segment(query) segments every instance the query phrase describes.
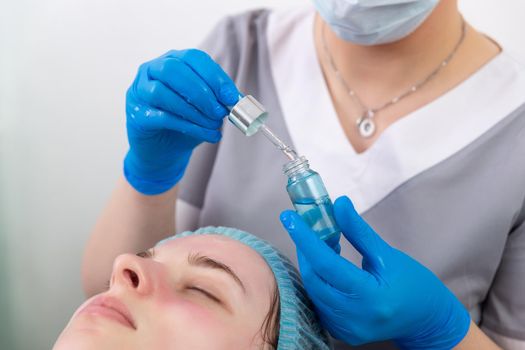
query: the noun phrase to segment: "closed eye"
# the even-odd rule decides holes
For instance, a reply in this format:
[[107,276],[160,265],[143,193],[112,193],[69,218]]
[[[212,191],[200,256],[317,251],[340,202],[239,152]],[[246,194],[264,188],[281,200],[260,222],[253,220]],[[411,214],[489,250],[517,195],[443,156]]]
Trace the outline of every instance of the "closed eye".
[[195,286],[188,286],[187,289],[192,290],[199,292],[215,302],[221,304],[223,304],[221,300],[211,293],[205,290]]
[[149,259],[149,258],[153,258],[155,254],[155,252],[153,248],[137,253],[136,255],[142,258]]

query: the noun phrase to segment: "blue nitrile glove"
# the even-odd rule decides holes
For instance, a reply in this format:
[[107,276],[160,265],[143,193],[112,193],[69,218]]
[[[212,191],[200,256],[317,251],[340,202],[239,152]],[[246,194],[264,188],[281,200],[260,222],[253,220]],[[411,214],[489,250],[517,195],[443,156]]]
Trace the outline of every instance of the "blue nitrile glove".
[[193,149],[203,141],[214,143],[218,142],[221,136],[220,128],[224,117],[229,113],[225,106],[235,104],[238,100],[239,92],[234,83],[216,62],[214,62],[205,52],[194,49],[179,51],[171,51],[160,57],[141,65],[134,81],[126,94],[127,135],[130,147],[124,161],[124,173],[128,182],[139,192],[150,195],[162,193],[173,187],[181,178],[186,168]]
[[362,269],[337,254],[318,238],[315,234],[295,212],[288,210],[281,213],[281,220],[296,245],[300,270],[307,291],[316,307],[322,324],[334,337],[353,345],[385,340],[394,340],[402,349],[450,349],[460,342],[467,333],[470,323],[470,316],[461,303],[443,283],[428,269],[404,253],[390,246],[356,213],[350,200],[346,197],[339,197],[334,204],[335,218],[345,237],[363,256]]

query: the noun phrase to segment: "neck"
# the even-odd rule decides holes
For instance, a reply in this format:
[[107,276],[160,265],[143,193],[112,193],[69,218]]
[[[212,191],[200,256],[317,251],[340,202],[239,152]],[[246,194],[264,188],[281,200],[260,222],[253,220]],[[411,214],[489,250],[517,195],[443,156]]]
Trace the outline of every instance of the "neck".
[[[338,68],[344,77],[357,92],[361,91],[364,96],[368,94],[366,86],[375,86],[375,93],[383,94],[377,88],[384,89],[385,95],[390,96],[393,90],[398,90],[402,87],[410,86],[430,72],[445,59],[455,46],[461,35],[461,24],[462,20],[457,5],[457,0],[442,0],[426,20],[410,35],[393,43],[371,46],[364,46],[345,41],[339,38],[321,18],[317,16],[315,28],[316,36],[316,44],[321,57],[326,56],[323,52],[321,37],[324,28],[324,35],[329,50]],[[321,60],[325,61],[326,57]]]

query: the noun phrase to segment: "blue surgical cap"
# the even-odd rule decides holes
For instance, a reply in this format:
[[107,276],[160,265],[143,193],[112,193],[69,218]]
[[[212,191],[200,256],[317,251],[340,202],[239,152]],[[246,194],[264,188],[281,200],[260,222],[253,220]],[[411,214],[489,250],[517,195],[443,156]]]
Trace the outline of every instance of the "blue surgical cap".
[[225,236],[238,241],[250,247],[263,257],[273,272],[277,285],[280,297],[280,326],[277,350],[326,350],[331,349],[327,334],[321,327],[315,314],[312,303],[308,298],[302,284],[299,273],[290,260],[267,242],[249,233],[237,229],[224,227],[210,227],[201,228],[195,231],[187,231],[168,238],[158,243],[157,246],[179,237],[185,237],[193,235],[214,234]]

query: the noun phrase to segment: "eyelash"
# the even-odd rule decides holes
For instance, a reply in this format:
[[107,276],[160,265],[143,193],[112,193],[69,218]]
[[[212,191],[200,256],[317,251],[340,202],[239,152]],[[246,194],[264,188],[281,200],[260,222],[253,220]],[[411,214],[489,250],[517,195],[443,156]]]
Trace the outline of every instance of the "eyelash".
[[201,293],[213,301],[217,303],[222,304],[222,301],[214,295],[209,292],[198,287],[192,286],[188,286],[187,289],[197,291]]
[[152,258],[154,256],[154,252],[152,247],[151,249],[137,253],[136,255],[139,257],[144,258]]

